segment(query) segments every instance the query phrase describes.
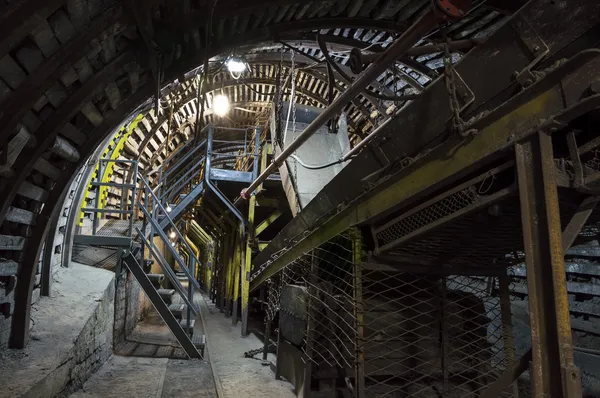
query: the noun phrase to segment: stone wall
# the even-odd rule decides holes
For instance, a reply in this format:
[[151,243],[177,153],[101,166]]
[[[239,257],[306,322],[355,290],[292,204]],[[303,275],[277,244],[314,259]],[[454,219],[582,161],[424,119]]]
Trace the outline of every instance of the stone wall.
[[59,395],[66,397],[72,392],[80,388],[83,384],[113,353],[113,331],[115,284],[110,283],[96,309],[84,327],[76,341],[71,355],[69,359],[69,363],[68,379],[65,387]]
[[116,284],[115,308],[114,331],[114,342],[115,346],[124,343],[126,338],[134,329],[137,323],[145,316],[151,305],[145,294],[141,291],[141,287],[131,273],[127,272],[118,277]]
[[0,394],[3,398],[18,397],[44,397],[67,396],[71,392],[81,387],[85,380],[103,364],[113,354],[114,297],[115,293],[114,274],[108,271],[82,265],[75,265],[67,269],[63,268],[58,272],[53,297],[41,297],[32,308],[32,326],[29,344],[23,349],[0,349]]
[[0,350],[7,347],[10,335],[11,327],[11,316],[14,310],[14,296],[17,277],[15,276],[8,276],[6,277],[0,278]]

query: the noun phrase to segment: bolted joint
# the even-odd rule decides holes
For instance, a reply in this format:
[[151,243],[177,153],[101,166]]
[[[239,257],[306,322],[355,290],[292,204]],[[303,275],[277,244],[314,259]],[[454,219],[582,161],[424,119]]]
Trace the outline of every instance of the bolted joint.
[[432,0],[433,6],[435,10],[441,12],[443,19],[459,19],[463,17],[471,7],[472,1],[470,0]]
[[241,198],[245,199],[243,200],[248,200],[250,196],[250,193],[249,193],[247,188],[243,189],[242,190],[240,193]]

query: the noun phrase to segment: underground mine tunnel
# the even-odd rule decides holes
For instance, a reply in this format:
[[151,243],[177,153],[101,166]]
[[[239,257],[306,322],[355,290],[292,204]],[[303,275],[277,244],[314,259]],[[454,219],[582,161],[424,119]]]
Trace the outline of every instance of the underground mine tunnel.
[[600,1],[591,0],[0,0],[0,397],[64,397],[375,398],[600,397]]

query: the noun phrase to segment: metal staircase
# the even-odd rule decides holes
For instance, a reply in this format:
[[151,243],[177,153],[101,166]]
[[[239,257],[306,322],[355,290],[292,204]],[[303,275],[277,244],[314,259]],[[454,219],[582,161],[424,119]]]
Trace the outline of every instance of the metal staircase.
[[[138,171],[138,162],[114,159],[102,159],[98,162],[96,175],[89,184],[92,208],[88,199],[81,209],[89,225],[82,227],[73,242],[83,245],[109,247],[117,251],[118,257],[116,273],[120,276],[122,265],[126,267],[136,279],[158,313],[181,346],[190,358],[203,358],[204,336],[194,336],[194,318],[200,311],[194,300],[194,291],[201,288],[194,274],[194,270],[203,266],[193,254],[187,264],[165,232],[165,228],[174,233],[177,241],[191,252],[190,247],[148,182]],[[180,268],[182,272],[178,275],[155,242],[157,236],[173,259],[176,267]],[[122,176],[131,173],[131,180],[127,183],[112,178],[115,168],[118,164]],[[146,258],[154,258],[164,274],[151,274],[148,265],[154,262]],[[171,303],[171,298],[176,292],[181,297],[181,303],[177,304]],[[170,283],[171,289],[163,289],[162,284],[167,279]],[[112,193],[109,201],[109,190],[121,191],[117,194]],[[136,191],[142,193],[136,201]]]
[[[236,217],[244,227],[249,222],[220,189],[231,183],[248,184],[256,177],[260,146],[260,131],[253,129],[224,128],[209,125],[201,132],[206,139],[199,141],[191,140],[172,153],[159,167],[143,175],[135,161],[122,161],[114,158],[99,160],[96,176],[90,183],[88,200],[82,211],[89,215],[87,233],[78,234],[75,241],[89,245],[114,247],[121,257],[116,269],[119,276],[123,266],[132,273],[158,313],[190,358],[201,358],[204,345],[204,335],[194,335],[194,318],[200,311],[194,300],[195,290],[201,288],[199,279],[206,283],[206,265],[199,260],[200,253],[178,226],[182,218],[204,195],[207,201],[215,200],[223,204],[225,211]],[[151,272],[149,263],[156,262],[162,273]],[[176,295],[182,299],[179,303],[171,299]],[[105,234],[107,226],[111,226],[110,232]],[[279,176],[272,176],[272,180],[279,180]],[[210,264],[211,260],[209,255],[205,260]],[[119,225],[118,231],[112,226]]]

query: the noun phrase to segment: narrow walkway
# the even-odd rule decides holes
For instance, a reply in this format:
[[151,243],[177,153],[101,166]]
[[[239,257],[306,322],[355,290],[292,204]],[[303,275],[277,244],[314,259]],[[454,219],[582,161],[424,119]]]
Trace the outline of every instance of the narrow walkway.
[[83,389],[69,396],[73,398],[120,398],[124,397],[133,398],[169,398],[173,397],[182,398],[213,398],[217,397],[210,364],[197,360],[176,360],[164,358],[148,358],[113,356],[84,384]]
[[244,338],[240,338],[240,326],[232,326],[230,318],[226,318],[205,296],[203,300],[198,300],[201,308],[210,360],[218,376],[217,380],[221,383],[222,391],[224,396],[218,398],[292,398],[296,396],[290,383],[276,380],[269,366],[263,366],[260,360],[244,358],[244,352],[261,347],[262,343],[255,335],[251,334]]

